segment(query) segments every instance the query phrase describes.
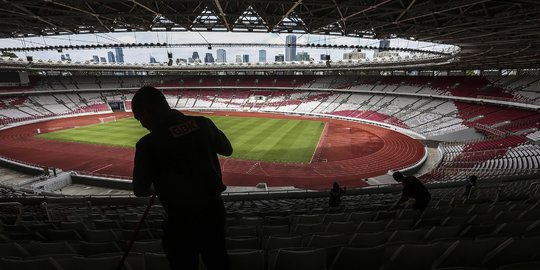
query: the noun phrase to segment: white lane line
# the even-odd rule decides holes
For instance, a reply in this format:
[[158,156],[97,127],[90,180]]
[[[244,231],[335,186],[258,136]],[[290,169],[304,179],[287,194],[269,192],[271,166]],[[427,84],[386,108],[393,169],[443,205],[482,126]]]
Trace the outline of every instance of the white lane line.
[[105,166],[104,166],[93,171],[91,172],[94,173],[98,171],[102,170],[109,167],[113,165],[114,164],[109,164]]

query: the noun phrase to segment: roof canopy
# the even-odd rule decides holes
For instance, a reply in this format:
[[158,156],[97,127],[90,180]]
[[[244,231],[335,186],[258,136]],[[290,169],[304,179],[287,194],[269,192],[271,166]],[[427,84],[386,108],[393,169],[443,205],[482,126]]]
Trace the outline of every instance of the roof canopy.
[[102,0],[98,1],[80,0],[6,0],[0,9],[0,37],[14,37],[21,36],[133,31],[226,31],[249,32],[304,33],[380,38],[406,38],[457,45],[463,48],[458,61],[447,68],[473,69],[506,68],[540,68],[540,6],[537,0],[450,0],[292,0],[173,0]]

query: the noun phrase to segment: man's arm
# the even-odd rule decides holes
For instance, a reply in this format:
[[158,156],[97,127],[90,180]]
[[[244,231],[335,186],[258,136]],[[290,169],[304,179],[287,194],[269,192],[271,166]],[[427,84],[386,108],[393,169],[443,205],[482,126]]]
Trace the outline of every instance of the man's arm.
[[224,133],[209,119],[208,120],[209,122],[214,134],[214,143],[216,152],[221,155],[225,156],[229,156],[233,153],[233,149],[231,144],[230,142]]
[[148,153],[139,143],[137,143],[134,163],[133,178],[133,183],[132,181],[134,196],[140,197],[144,197],[152,195],[154,191],[152,184],[150,163]]
[[390,208],[391,209],[395,209],[397,206],[406,201],[410,198],[402,196],[401,195],[400,199],[395,202]]

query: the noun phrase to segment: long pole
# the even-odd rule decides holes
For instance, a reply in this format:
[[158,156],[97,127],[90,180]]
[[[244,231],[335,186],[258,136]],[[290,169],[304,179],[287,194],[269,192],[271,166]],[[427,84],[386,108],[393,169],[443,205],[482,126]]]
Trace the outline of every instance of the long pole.
[[128,256],[133,245],[136,240],[140,230],[150,210],[150,209],[154,202],[157,194],[155,193],[154,193],[151,198],[135,230],[129,243],[117,268],[117,270],[121,270]]

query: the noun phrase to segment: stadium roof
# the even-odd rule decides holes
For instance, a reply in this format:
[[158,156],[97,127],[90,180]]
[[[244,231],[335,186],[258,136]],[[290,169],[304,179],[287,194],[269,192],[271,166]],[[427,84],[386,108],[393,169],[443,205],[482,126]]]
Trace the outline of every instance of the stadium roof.
[[159,0],[104,0],[100,1],[80,0],[5,0],[0,11],[0,37],[16,37],[20,36],[139,31],[227,31],[250,32],[305,33],[380,38],[405,38],[457,45],[462,49],[457,61],[447,68],[473,69],[506,68],[540,68],[540,6],[537,0],[494,1],[490,0],[283,0]]

